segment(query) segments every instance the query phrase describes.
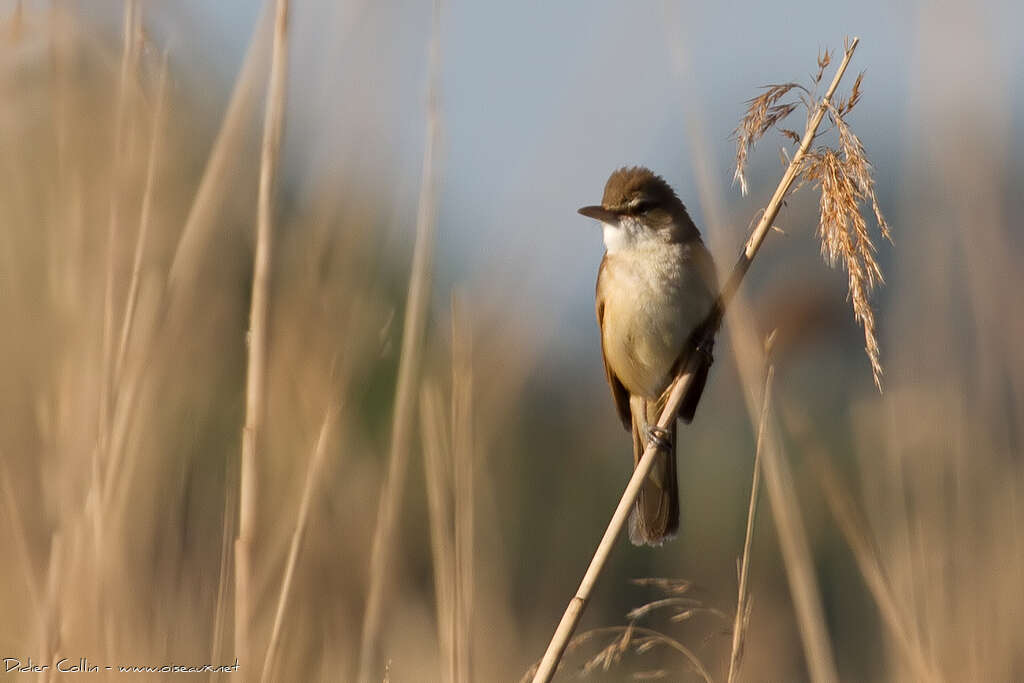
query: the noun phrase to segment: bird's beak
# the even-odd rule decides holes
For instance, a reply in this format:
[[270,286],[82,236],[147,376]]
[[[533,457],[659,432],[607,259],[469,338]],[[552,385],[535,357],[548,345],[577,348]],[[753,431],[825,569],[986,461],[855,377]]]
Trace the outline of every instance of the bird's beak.
[[596,205],[594,206],[588,206],[578,209],[578,213],[586,217],[595,219],[603,223],[613,225],[618,225],[620,219],[618,214],[614,212],[605,209],[601,206]]

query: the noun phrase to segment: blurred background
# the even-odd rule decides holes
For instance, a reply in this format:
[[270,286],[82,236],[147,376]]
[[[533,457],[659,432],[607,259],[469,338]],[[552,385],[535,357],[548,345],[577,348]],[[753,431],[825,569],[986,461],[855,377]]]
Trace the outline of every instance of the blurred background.
[[[239,664],[242,680],[518,680],[541,655],[592,554],[631,472],[630,436],[621,429],[602,372],[592,290],[603,249],[598,228],[574,210],[599,201],[607,175],[621,165],[646,164],[672,183],[707,239],[723,279],[780,177],[779,138],[769,135],[750,157],[748,197],[732,184],[735,126],[762,85],[812,77],[819,51],[862,39],[841,92],[864,70],[863,99],[847,119],[866,145],[894,242],[876,241],[886,284],[873,295],[885,375],[879,394],[846,295],[846,274],[822,263],[816,237],[818,197],[807,186],[788,200],[725,321],[711,378],[695,423],[681,432],[682,525],[677,539],[655,550],[619,542],[579,629],[602,629],[568,653],[561,676],[571,680],[628,623],[627,612],[665,596],[664,589],[630,580],[656,576],[688,582],[685,607],[656,608],[640,621],[696,656],[711,680],[726,680],[765,366],[761,341],[778,328],[771,406],[779,454],[790,466],[831,654],[843,680],[1024,680],[1024,461],[1024,340],[1021,133],[1024,117],[1022,10],[1014,3],[538,3],[414,2],[291,2],[283,146],[274,203],[265,420],[258,440],[248,642],[237,646],[234,556],[260,158],[274,13],[260,2],[4,2],[0,4],[0,439],[1,657],[52,665],[60,656],[107,665]],[[740,680],[807,680],[809,676],[771,506],[762,498],[750,555],[750,610]],[[588,674],[592,680],[703,680],[688,657],[665,641]],[[17,673],[4,664],[3,680],[76,679],[75,674]],[[81,679],[126,678],[104,670]],[[802,110],[787,125],[803,130]]]

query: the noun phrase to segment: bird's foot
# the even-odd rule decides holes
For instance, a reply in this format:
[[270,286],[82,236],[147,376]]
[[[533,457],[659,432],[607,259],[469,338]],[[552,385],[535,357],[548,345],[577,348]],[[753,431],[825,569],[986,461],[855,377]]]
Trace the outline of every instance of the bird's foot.
[[654,443],[659,450],[670,451],[672,447],[673,436],[671,431],[662,428],[655,425],[656,426],[649,426],[647,430],[648,441]]

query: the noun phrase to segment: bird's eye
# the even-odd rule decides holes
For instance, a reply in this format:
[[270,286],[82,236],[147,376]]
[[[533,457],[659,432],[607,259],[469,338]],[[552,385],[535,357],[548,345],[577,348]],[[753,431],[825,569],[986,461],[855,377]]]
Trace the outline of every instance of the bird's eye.
[[653,202],[648,199],[642,197],[638,197],[631,200],[628,204],[628,209],[631,214],[642,214],[653,208]]

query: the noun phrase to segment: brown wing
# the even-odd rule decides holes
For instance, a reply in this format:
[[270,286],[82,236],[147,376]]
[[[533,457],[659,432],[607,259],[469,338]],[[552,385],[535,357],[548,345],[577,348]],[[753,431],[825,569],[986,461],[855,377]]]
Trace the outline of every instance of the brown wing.
[[[708,354],[697,369],[696,374],[688,392],[684,398],[678,414],[680,418],[687,424],[691,423],[705,387],[712,361],[711,354],[713,343],[713,339],[706,345],[705,350]],[[709,299],[713,300],[718,291],[716,269],[712,257],[699,239],[691,251],[691,256],[703,279],[707,286]],[[694,347],[704,337],[704,330],[699,328],[693,331],[682,355],[677,361],[673,373],[677,373],[682,364],[687,361],[689,355]]]
[[614,401],[624,428],[629,432],[632,428],[632,419],[629,401],[629,393],[609,366],[604,349],[603,331],[604,327],[604,302],[601,292],[600,284],[601,274],[605,266],[605,259],[602,259],[598,277],[598,284],[596,288],[596,314],[601,334],[602,356],[606,377],[611,390]]

